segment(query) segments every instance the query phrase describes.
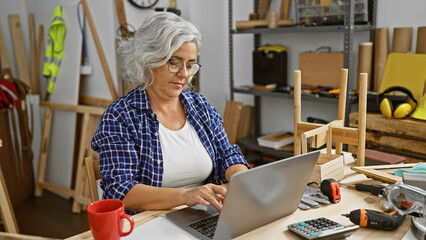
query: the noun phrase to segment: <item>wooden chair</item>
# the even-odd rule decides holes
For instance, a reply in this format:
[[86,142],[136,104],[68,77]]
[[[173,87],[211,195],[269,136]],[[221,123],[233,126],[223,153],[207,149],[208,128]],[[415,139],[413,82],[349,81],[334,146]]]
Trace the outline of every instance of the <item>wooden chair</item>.
[[95,159],[91,157],[86,157],[85,160],[85,165],[88,179],[91,197],[92,202],[98,201],[99,200],[99,196],[96,181],[102,178],[102,174],[100,173],[99,166],[99,160]]

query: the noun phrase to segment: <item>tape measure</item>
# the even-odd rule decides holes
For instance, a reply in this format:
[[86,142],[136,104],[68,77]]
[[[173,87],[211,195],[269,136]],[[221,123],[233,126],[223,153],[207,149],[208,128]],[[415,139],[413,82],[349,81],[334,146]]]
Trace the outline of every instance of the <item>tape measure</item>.
[[340,189],[340,188],[336,180],[335,180],[331,178],[330,179],[326,179],[321,182],[320,189],[322,193],[328,197],[330,202],[335,203],[339,202],[341,200]]

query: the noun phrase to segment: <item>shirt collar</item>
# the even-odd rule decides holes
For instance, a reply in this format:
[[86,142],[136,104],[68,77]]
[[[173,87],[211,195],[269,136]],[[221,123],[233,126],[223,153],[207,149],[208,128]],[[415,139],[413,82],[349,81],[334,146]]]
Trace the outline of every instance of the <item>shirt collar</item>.
[[[130,106],[140,109],[150,111],[152,111],[152,108],[149,99],[145,90],[141,90],[137,88],[135,89],[134,89],[128,93],[128,99]],[[191,92],[187,90],[183,90],[179,97],[185,108],[186,109],[193,105],[194,100],[190,93]]]

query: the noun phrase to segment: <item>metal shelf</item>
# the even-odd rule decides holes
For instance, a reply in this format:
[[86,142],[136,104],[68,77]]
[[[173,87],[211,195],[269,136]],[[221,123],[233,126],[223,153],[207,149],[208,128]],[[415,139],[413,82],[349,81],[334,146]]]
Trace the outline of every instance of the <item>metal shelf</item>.
[[238,139],[237,138],[237,143],[241,148],[245,148],[259,152],[260,152],[265,155],[273,158],[282,159],[290,157],[294,155],[293,152],[277,150],[270,148],[259,146],[257,143],[257,136],[251,136],[246,137]]
[[[355,81],[353,78],[354,66],[354,56],[353,52],[354,44],[354,32],[366,31],[370,31],[370,41],[374,41],[374,29],[376,28],[377,0],[371,0],[371,4],[369,4],[369,14],[372,16],[368,24],[356,24],[354,17],[355,12],[354,5],[355,0],[345,0],[345,12],[343,25],[311,26],[292,25],[290,26],[282,26],[278,28],[257,28],[241,30],[233,29],[233,0],[228,0],[228,29],[230,34],[228,38],[229,42],[229,54],[230,66],[229,73],[230,99],[234,100],[235,93],[250,94],[254,96],[255,113],[254,114],[254,131],[255,135],[260,135],[261,131],[261,97],[272,97],[293,99],[293,95],[289,93],[279,92],[274,92],[250,89],[248,86],[244,87],[240,87],[234,86],[234,58],[233,54],[234,42],[234,35],[243,34],[253,34],[254,45],[254,49],[260,47],[262,34],[289,33],[309,33],[332,32],[339,32],[343,33],[343,52],[344,56],[343,63],[343,67],[348,69],[348,82],[345,121],[345,126],[348,125],[349,114],[352,104],[357,102],[357,97],[350,94],[355,88]],[[263,148],[257,145],[256,137],[247,142],[242,139],[236,141],[243,147],[263,152],[263,151],[272,152],[271,154],[283,151],[276,151],[272,149]],[[314,95],[302,95],[302,99],[307,100],[334,103],[338,103],[338,98],[318,97]],[[259,0],[253,0],[253,12],[257,12],[259,5]],[[280,157],[287,157],[291,155],[283,155]]]
[[[235,29],[230,32],[233,34],[242,34],[253,33],[257,34],[272,33],[300,33],[304,32],[308,33],[317,32],[344,32],[347,26],[343,25],[331,25],[329,26],[291,26],[287,27],[285,26],[278,28],[265,28],[267,27],[260,28],[256,28],[240,30],[235,30]],[[369,31],[374,30],[374,26],[369,24],[364,25],[352,25],[354,31]]]
[[[274,97],[281,98],[294,99],[294,95],[292,93],[280,92],[269,91],[263,90],[259,90],[251,89],[247,86],[238,86],[240,87],[235,87],[231,90],[235,93],[251,94],[252,95],[259,96]],[[302,99],[307,100],[309,100],[318,102],[334,103],[338,103],[338,98],[325,97],[321,97],[316,95],[310,94],[302,94]]]

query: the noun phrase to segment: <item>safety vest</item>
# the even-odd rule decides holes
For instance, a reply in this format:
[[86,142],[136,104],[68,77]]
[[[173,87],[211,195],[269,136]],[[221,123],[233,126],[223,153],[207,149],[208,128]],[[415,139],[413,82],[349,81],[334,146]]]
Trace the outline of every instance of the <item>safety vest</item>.
[[56,80],[58,74],[61,61],[63,56],[64,50],[65,41],[66,27],[63,17],[62,12],[62,6],[57,6],[54,12],[51,25],[49,29],[48,36],[48,40],[46,48],[44,64],[43,65],[43,75],[48,78],[47,93],[51,94],[55,86]]

